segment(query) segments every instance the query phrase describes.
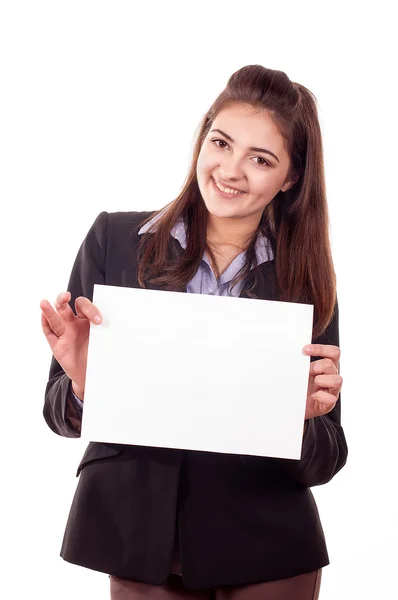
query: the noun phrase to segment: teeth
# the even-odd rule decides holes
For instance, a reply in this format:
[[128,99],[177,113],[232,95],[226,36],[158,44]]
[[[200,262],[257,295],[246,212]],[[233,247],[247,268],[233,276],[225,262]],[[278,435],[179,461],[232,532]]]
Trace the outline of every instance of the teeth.
[[238,194],[242,193],[242,192],[228,188],[225,188],[220,184],[216,181],[214,180],[216,184],[217,187],[222,191],[226,193],[233,194]]

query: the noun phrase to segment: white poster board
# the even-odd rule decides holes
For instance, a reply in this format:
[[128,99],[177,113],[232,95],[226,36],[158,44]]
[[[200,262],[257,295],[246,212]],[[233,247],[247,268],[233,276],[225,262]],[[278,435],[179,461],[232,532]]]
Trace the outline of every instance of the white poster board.
[[81,438],[93,441],[285,458],[300,459],[301,451],[310,360],[302,351],[303,346],[311,342],[313,315],[313,305],[287,302],[148,290],[95,284],[93,300],[104,318],[101,326],[91,324]]

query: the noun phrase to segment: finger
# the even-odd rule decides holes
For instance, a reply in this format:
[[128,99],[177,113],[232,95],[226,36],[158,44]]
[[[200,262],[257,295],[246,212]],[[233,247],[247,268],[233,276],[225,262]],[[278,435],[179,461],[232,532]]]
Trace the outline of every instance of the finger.
[[339,375],[317,375],[314,379],[315,384],[321,388],[325,388],[329,390],[340,390],[342,386],[343,378]]
[[311,395],[316,404],[315,410],[314,412],[318,415],[326,414],[331,411],[335,407],[337,400],[336,396],[330,393],[320,390]]
[[305,354],[313,356],[318,356],[331,359],[338,369],[341,353],[340,348],[334,345],[318,344],[310,344],[303,348]]
[[320,359],[310,362],[310,375],[314,376],[322,374],[331,374],[335,375],[339,373],[339,371],[334,362],[329,358]]
[[54,305],[56,310],[62,317],[66,321],[71,321],[76,318],[71,307],[70,308],[69,302],[71,298],[70,292],[65,292],[59,294],[55,300]]
[[57,344],[58,340],[58,338],[52,330],[44,313],[42,311],[41,315],[41,319],[42,329],[44,333],[48,343],[49,343],[51,350],[53,350]]
[[[58,338],[64,334],[66,326],[64,321],[60,315],[58,314],[47,300],[43,300],[39,303],[43,313],[46,318],[48,325],[52,331]],[[48,331],[43,329],[44,332]]]
[[79,318],[86,318],[95,324],[98,324],[102,322],[102,317],[99,311],[95,305],[86,297],[81,296],[76,299],[75,303],[76,313]]

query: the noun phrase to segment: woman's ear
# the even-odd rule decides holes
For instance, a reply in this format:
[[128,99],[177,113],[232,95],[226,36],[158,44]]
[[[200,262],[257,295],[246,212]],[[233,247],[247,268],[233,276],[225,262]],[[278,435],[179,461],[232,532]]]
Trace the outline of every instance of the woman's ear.
[[301,174],[297,173],[288,181],[286,182],[285,183],[281,189],[282,192],[286,192],[287,191],[299,180]]

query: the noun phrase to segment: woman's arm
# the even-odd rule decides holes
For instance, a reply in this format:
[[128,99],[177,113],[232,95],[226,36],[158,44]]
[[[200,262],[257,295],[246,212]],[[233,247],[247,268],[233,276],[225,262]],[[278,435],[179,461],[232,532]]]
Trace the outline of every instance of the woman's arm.
[[[346,463],[348,452],[347,444],[341,422],[341,394],[339,394],[338,399],[334,407],[329,413],[306,420],[306,426],[304,431],[301,460],[277,459],[280,463],[280,467],[294,480],[307,487],[321,485],[331,480],[334,476]],[[316,344],[329,344],[339,346],[339,326],[338,303],[337,298],[333,318],[326,330],[312,342]],[[311,356],[311,362],[317,358]]]

